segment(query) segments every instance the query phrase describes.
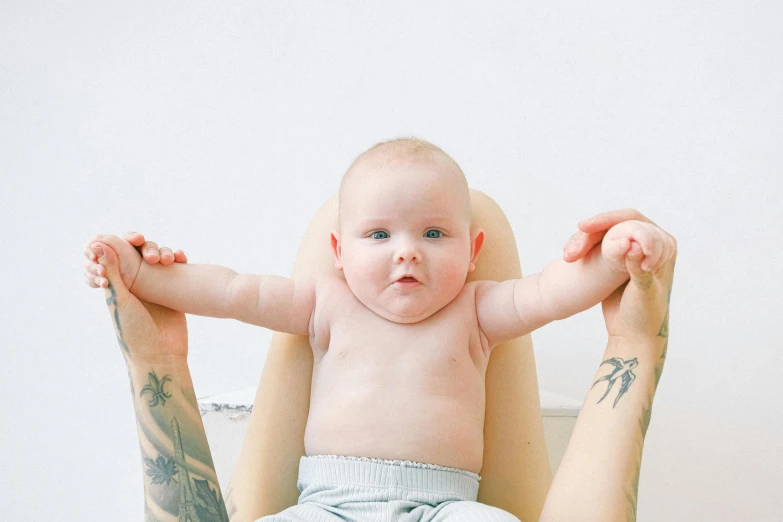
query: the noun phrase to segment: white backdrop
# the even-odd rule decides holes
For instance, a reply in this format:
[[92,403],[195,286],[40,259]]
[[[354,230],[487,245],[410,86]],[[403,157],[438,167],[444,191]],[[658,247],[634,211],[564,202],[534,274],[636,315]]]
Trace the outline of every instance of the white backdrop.
[[[630,206],[640,210],[678,238],[680,250],[671,305],[671,343],[646,444],[639,495],[639,521],[780,521],[783,450],[780,319],[783,98],[783,4],[777,1],[603,2],[314,2],[44,2],[0,0],[0,236],[5,253],[0,259],[1,511],[5,520],[142,520],[142,472],[125,368],[100,291],[86,288],[82,278],[82,246],[93,234],[138,230],[166,245],[184,248],[192,262],[224,264],[240,271],[288,275],[300,240],[316,208],[337,190],[341,174],[358,153],[380,140],[412,133],[440,145],[460,163],[471,185],[497,199],[514,227],[524,272],[536,272],[557,255],[579,220],[597,212]],[[190,321],[192,371],[198,396],[254,385],[261,371],[271,333],[240,323],[193,317]],[[582,400],[602,354],[605,338],[600,306],[533,333],[541,387]]]

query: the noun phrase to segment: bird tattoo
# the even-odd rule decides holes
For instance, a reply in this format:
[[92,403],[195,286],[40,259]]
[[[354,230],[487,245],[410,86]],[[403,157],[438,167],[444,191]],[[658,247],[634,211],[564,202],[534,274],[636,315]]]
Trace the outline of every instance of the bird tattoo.
[[610,364],[615,367],[611,374],[601,377],[595,382],[591,388],[600,382],[605,381],[609,382],[608,386],[604,394],[598,402],[599,403],[607,396],[618,378],[622,378],[622,383],[618,395],[614,401],[613,408],[619,400],[626,392],[637,376],[631,371],[639,364],[636,358],[625,361],[620,358],[613,358],[600,363],[603,364]]

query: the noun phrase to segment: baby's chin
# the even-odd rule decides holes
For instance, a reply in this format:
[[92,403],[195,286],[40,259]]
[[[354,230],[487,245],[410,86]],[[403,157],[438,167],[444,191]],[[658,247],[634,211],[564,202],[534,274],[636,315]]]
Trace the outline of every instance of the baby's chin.
[[412,324],[420,322],[428,318],[438,312],[443,306],[439,308],[432,306],[427,307],[422,305],[422,303],[398,304],[394,304],[390,306],[382,303],[362,303],[377,315],[389,321],[400,324]]
[[399,315],[384,309],[373,309],[372,311],[381,317],[391,322],[399,324],[413,324],[421,322],[435,314],[439,310],[428,311],[421,314],[410,316]]

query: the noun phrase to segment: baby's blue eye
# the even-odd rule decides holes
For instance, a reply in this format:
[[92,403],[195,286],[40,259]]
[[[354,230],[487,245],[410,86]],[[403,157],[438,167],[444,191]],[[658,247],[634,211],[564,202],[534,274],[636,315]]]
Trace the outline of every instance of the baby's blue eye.
[[376,234],[386,234],[388,238],[388,234],[386,232],[382,231],[377,231],[373,233],[372,236],[375,239],[386,239],[383,237],[380,238],[376,237]]
[[[438,230],[432,229],[427,231],[426,237],[431,238],[438,238],[442,236],[442,233]],[[440,235],[434,236],[430,235],[430,232],[434,232],[438,234]]]

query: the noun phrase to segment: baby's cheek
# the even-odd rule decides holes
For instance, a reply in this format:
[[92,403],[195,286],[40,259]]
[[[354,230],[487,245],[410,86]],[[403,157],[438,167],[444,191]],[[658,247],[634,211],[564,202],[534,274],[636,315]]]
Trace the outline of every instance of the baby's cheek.
[[442,267],[439,271],[441,275],[442,285],[444,288],[448,288],[451,292],[455,289],[460,288],[464,285],[467,275],[467,269],[462,263],[452,263]]

